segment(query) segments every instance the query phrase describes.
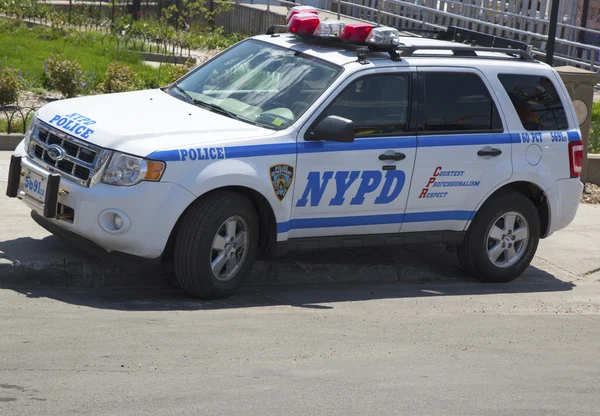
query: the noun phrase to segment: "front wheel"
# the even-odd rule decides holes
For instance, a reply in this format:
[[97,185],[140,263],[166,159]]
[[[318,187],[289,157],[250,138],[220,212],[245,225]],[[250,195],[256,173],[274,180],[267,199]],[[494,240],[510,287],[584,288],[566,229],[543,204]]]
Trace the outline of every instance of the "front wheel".
[[471,276],[481,281],[488,282],[507,282],[513,280],[522,274],[529,265],[535,254],[538,245],[540,233],[540,221],[538,212],[532,201],[524,195],[514,192],[507,192],[495,196],[485,203],[473,221],[462,244],[458,247],[457,254],[462,267]]
[[232,192],[224,191],[209,195],[195,203],[184,216],[177,235],[174,253],[174,269],[179,284],[188,294],[207,299],[221,298],[232,295],[243,282],[249,273],[255,256],[259,231],[257,214],[251,202],[245,196]]

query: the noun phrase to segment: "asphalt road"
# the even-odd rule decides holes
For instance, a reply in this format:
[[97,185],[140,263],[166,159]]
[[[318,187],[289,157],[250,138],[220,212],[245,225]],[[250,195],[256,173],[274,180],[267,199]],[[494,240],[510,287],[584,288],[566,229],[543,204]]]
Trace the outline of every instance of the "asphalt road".
[[[514,283],[490,286],[471,281],[458,269],[455,257],[438,246],[356,252],[337,252],[326,257],[305,255],[268,265],[276,278],[248,286],[232,299],[209,303],[193,300],[172,289],[128,289],[78,290],[31,285],[0,288],[0,415],[317,415],[600,415],[600,206],[582,206],[573,225],[542,242],[532,266]],[[73,251],[40,229],[29,218],[21,203],[0,197],[0,273],[6,273],[18,263],[43,273],[48,257],[76,256]],[[6,168],[6,160],[0,160],[0,171]]]
[[248,289],[231,300],[210,304],[190,300],[173,293],[129,292],[0,291],[0,415],[58,415],[79,414],[102,415],[395,415],[595,415],[600,410],[600,284],[589,282],[574,287],[566,283],[553,285],[512,284],[508,294],[496,286],[460,283],[443,285],[358,284],[309,287]]

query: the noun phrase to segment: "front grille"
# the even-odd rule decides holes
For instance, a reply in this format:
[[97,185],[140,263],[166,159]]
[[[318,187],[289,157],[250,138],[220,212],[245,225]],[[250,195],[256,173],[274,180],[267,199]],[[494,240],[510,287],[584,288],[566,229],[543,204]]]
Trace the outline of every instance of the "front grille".
[[[59,173],[66,179],[72,181],[81,185],[89,187],[95,174],[103,169],[108,159],[110,152],[66,134],[41,122],[38,122],[32,134],[28,155],[34,162],[46,167],[52,172]],[[48,148],[53,145],[60,146],[64,151],[64,158],[58,161],[51,158],[48,152]]]

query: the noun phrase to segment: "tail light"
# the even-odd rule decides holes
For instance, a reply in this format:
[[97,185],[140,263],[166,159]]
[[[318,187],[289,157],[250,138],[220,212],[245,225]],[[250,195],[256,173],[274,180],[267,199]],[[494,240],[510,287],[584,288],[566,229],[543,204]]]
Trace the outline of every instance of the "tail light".
[[340,39],[350,42],[364,43],[371,32],[373,28],[371,25],[365,24],[347,24],[341,34]]
[[292,16],[288,24],[288,31],[291,33],[304,36],[308,36],[313,35],[314,31],[319,25],[320,21],[317,15],[311,14],[299,13]]
[[581,140],[568,142],[569,155],[570,167],[570,178],[579,178],[581,174],[582,169],[583,157],[583,144]]
[[301,13],[304,14],[312,14],[317,15],[318,13],[317,9],[311,6],[296,6],[292,8],[291,8],[286,18],[286,23],[289,23],[292,17],[296,15]]

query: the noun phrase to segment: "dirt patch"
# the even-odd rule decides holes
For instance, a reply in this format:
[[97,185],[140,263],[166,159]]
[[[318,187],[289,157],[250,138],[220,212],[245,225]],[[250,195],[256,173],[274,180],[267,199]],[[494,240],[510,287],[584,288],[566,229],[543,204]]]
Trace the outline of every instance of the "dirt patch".
[[593,204],[600,204],[600,186],[591,183],[587,183],[584,190],[581,201],[582,203]]

